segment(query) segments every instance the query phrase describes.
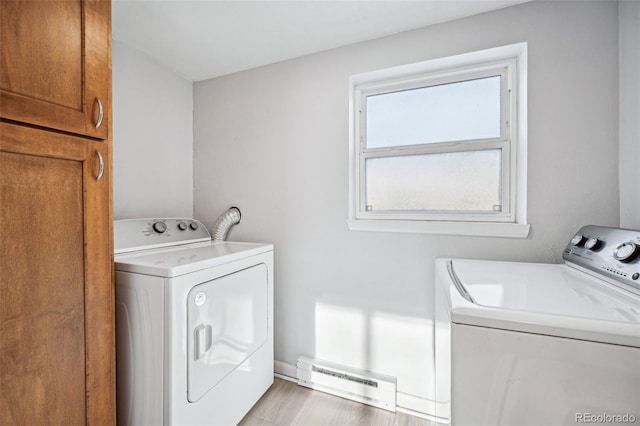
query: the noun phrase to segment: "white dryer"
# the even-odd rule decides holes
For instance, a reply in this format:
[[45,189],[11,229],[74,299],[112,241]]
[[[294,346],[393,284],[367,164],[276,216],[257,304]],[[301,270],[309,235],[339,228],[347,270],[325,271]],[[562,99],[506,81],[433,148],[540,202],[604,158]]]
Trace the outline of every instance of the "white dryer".
[[119,426],[166,425],[228,425],[237,424],[273,382],[273,245],[233,242],[214,242],[203,224],[193,218],[119,220],[114,224],[117,339],[117,396],[118,422]]
[[437,414],[440,420],[456,426],[541,425],[556,425],[588,423],[636,423],[640,418],[640,231],[588,226],[581,229],[564,250],[565,264],[541,264],[440,258],[436,262],[436,304],[435,353]]

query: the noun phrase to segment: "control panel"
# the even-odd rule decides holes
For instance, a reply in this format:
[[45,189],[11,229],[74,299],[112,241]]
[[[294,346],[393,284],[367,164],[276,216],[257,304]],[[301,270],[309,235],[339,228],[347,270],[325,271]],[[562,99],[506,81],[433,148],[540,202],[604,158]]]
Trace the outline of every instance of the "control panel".
[[140,250],[199,242],[210,241],[211,236],[208,230],[200,221],[189,218],[146,218],[140,219],[118,220],[114,222],[114,245],[116,254]]
[[624,285],[640,291],[640,231],[634,230],[587,225],[581,228],[572,238],[564,250],[563,259],[570,264],[574,264],[595,272]]

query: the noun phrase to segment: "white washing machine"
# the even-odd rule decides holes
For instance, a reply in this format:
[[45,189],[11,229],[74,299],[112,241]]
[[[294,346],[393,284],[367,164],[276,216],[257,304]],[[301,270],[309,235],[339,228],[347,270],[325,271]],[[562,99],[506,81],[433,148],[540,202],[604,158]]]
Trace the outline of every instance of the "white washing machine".
[[436,264],[436,307],[435,351],[437,417],[456,426],[471,425],[573,425],[583,423],[640,423],[640,244],[640,231],[587,226],[581,229],[564,250],[564,264],[541,264],[451,259],[437,259]]
[[140,219],[116,221],[114,225],[117,339],[117,399],[118,421],[119,426],[170,425],[236,425],[273,382],[273,245],[232,242],[214,242],[203,224],[193,219],[169,218],[165,219]]

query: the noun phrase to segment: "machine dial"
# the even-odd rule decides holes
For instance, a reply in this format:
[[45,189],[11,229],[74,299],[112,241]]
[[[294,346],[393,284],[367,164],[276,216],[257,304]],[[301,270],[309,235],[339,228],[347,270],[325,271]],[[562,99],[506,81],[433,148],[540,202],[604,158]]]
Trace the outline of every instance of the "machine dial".
[[593,237],[591,238],[590,238],[584,243],[584,247],[589,250],[595,250],[599,249],[602,245],[602,241],[597,238]]
[[179,230],[183,231],[187,229],[188,226],[187,225],[185,222],[179,222],[177,226]]
[[630,262],[636,258],[640,252],[640,247],[633,242],[629,241],[618,246],[613,253],[613,257],[618,261],[626,263]]
[[577,234],[571,239],[570,243],[574,246],[579,246],[583,245],[586,239],[583,235],[579,234]]
[[199,227],[197,222],[191,222],[189,226],[193,231],[194,229],[194,231],[198,229],[198,227]]
[[154,231],[161,234],[165,232],[167,228],[167,226],[164,222],[158,221],[159,222],[155,222],[152,227]]

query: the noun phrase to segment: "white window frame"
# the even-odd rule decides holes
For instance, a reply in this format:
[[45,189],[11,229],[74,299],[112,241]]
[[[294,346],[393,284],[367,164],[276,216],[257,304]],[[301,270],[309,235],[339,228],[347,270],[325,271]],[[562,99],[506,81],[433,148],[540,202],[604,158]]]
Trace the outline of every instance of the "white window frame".
[[[349,229],[356,230],[518,237],[527,237],[530,225],[526,224],[526,76],[526,42],[512,45],[350,76],[349,82],[350,104]],[[501,212],[366,211],[365,203],[365,161],[369,158],[474,151],[485,149],[500,149],[502,162]],[[366,97],[374,95],[487,77],[501,75],[501,129],[499,138],[379,148],[366,148]]]

